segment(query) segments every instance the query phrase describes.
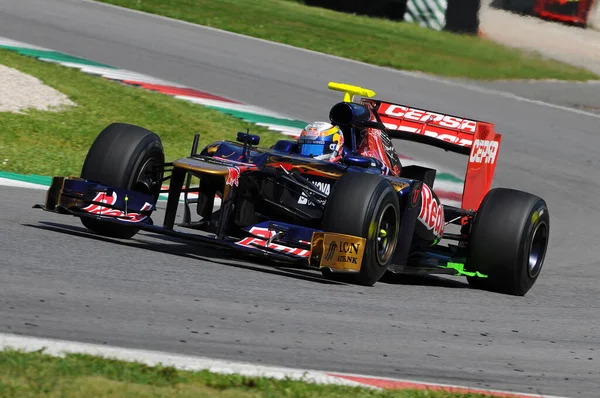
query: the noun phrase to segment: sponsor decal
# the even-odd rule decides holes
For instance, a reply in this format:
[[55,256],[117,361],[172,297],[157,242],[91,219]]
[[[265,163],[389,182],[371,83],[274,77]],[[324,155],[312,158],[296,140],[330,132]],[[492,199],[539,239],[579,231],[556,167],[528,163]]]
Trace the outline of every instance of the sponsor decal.
[[319,135],[319,129],[313,126],[310,126],[303,130],[301,134],[303,136],[315,136],[315,137]]
[[429,187],[423,183],[421,191],[421,197],[422,201],[421,206],[421,210],[418,219],[426,228],[428,230],[432,230],[433,234],[438,238],[442,237],[443,232],[445,225],[443,206],[437,201]]
[[[111,206],[115,204],[117,200],[117,193],[113,191],[112,195],[108,196],[105,192],[99,193],[94,197],[93,202],[100,202]],[[94,214],[104,214],[110,211],[115,210],[108,207],[106,207],[96,204],[92,204],[82,209],[87,212]]]
[[362,243],[356,243],[345,241],[339,241],[339,248],[337,251],[337,262],[339,263],[358,264],[359,259],[358,256],[359,251],[362,249]]
[[400,191],[405,188],[409,186],[410,184],[406,182],[397,181],[392,179],[389,180],[396,191]]
[[[309,179],[310,182],[318,188],[318,190],[327,195],[331,194],[330,193],[331,188],[331,184],[327,182],[318,181],[314,181]],[[308,198],[303,192],[298,199],[298,204],[301,204],[311,206],[315,206],[314,202],[308,199]],[[324,205],[325,204],[325,200],[318,200],[320,204]]]
[[330,233],[315,232],[313,236],[311,244],[311,263],[317,263],[321,268],[325,267],[337,270],[342,270],[359,271],[360,269],[365,248],[366,239],[349,235]]
[[[228,166],[232,164],[233,163],[244,166],[251,167],[256,167],[256,165],[252,163],[240,162],[242,161],[228,159],[224,157],[212,156],[214,157],[207,157],[201,160],[204,164],[205,163],[223,166]],[[210,168],[210,170],[214,170],[214,168]],[[188,163],[183,163],[186,164],[190,164]],[[239,166],[235,166],[233,167],[237,167]]]
[[358,148],[358,151],[360,155],[377,159],[382,163],[382,174],[387,175],[392,174],[397,176],[400,172],[399,165],[400,163],[392,143],[388,136],[381,130],[372,128],[368,128],[367,133],[363,136]]
[[[82,210],[92,214],[95,214],[103,216],[115,217],[122,221],[135,222],[140,222],[147,218],[147,215],[134,212],[125,212],[121,210],[111,208],[96,204],[92,204],[82,209]],[[93,199],[94,202],[99,202],[113,206],[117,201],[117,193],[113,191],[112,195],[107,195],[105,192],[99,193]],[[140,210],[145,211],[151,210],[152,205],[146,201]]]
[[434,131],[426,129],[425,130],[417,128],[403,126],[400,124],[390,123],[388,118],[388,121],[381,120],[387,129],[394,130],[404,131],[408,132],[427,136],[435,138],[458,145],[462,146],[471,147],[473,143],[472,139],[464,137],[460,137],[453,134],[441,133]]
[[416,207],[416,206],[421,195],[421,185],[417,185],[413,190],[411,197],[411,207]]
[[266,247],[273,250],[279,251],[301,257],[309,257],[310,251],[303,249],[290,247],[270,242],[269,241],[276,233],[276,231],[261,227],[252,227],[249,232],[257,237],[248,237],[234,243],[248,248],[257,249],[257,247],[255,246]]
[[228,167],[228,175],[226,181],[226,185],[233,186],[237,186],[239,185],[239,181],[240,169],[237,167]]
[[544,213],[544,209],[542,209],[538,211],[540,212],[534,212],[532,215],[532,223],[535,224],[537,223],[539,219]]
[[313,122],[306,126],[301,132],[301,136],[313,137],[317,137],[323,135],[323,133],[326,133],[331,130],[334,126],[329,123],[325,122]]
[[473,163],[489,163],[494,164],[497,156],[499,145],[497,141],[485,140],[476,139],[473,145],[469,161]]
[[382,103],[379,112],[385,115],[396,118],[400,118],[412,121],[430,124],[434,126],[438,126],[446,128],[451,128],[466,132],[475,133],[478,122],[470,120],[452,116],[440,114],[429,111],[406,107],[401,105],[390,104]]
[[334,241],[332,242],[331,242],[324,257],[324,258],[326,261],[330,261],[332,260],[334,255],[335,255],[335,251],[337,247],[337,243]]

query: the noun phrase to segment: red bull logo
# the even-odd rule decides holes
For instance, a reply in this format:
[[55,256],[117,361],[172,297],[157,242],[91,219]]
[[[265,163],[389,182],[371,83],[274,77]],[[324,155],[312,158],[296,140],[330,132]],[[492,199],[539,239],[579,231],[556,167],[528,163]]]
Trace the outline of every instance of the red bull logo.
[[[300,257],[310,257],[310,251],[303,249],[290,247],[279,244],[271,243],[268,241],[277,233],[273,230],[269,230],[268,228],[256,227],[252,227],[249,232],[257,237],[247,237],[235,243],[247,248],[256,249],[256,246],[267,247],[274,250],[294,255]],[[265,239],[257,238],[261,237]]]
[[233,186],[239,186],[239,181],[240,169],[236,167],[228,167],[228,175],[226,181],[226,185]]
[[311,126],[307,126],[306,128],[302,130],[301,135],[303,137],[318,137],[321,133],[321,132],[317,127]]
[[422,185],[421,195],[422,199],[421,210],[418,219],[428,230],[432,230],[434,235],[439,238],[441,238],[444,230],[445,224],[443,205],[440,204],[438,200],[434,197],[429,187],[425,184]]
[[[115,217],[122,221],[135,222],[140,222],[147,218],[147,215],[133,212],[126,212],[97,204],[92,204],[82,209],[90,214],[95,214],[104,216]],[[103,192],[97,194],[92,201],[101,203],[112,206],[117,202],[117,195],[114,191],[111,196]],[[152,206],[151,204],[146,202],[140,210],[145,211],[151,210]]]
[[[103,203],[111,206],[115,204],[117,200],[117,195],[115,191],[110,196],[103,192],[98,194],[94,197],[93,201]],[[105,214],[113,210],[113,209],[96,204],[92,204],[82,209],[85,211],[94,214]]]

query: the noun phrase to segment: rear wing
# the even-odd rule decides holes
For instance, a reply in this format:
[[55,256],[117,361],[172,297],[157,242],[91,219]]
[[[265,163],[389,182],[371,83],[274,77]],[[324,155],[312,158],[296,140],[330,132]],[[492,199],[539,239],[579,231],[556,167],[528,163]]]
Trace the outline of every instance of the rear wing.
[[[462,196],[461,208],[471,210],[478,209],[480,203],[491,187],[501,143],[502,135],[495,132],[493,124],[486,122],[414,108],[404,105],[367,98],[361,98],[360,103],[370,109],[374,119],[391,138],[411,141],[433,146],[452,152],[468,156],[468,159]],[[359,87],[331,82],[328,88],[345,92],[344,102],[352,102],[355,94],[371,97],[375,95],[373,91]]]

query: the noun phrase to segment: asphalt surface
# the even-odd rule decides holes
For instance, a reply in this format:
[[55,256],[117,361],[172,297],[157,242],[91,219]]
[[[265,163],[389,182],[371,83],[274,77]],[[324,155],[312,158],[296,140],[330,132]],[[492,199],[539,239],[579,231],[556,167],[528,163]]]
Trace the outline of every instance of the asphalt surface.
[[[468,87],[355,63],[77,0],[4,0],[0,5],[0,35],[163,78],[309,120],[325,118],[332,103],[341,97],[325,88],[330,79],[371,87],[383,98],[494,122],[504,137],[495,184],[526,190],[546,198],[551,214],[551,243],[541,277],[526,297],[512,297],[469,289],[462,279],[406,278],[368,288],[323,281],[317,273],[222,258],[221,253],[142,233],[130,242],[99,238],[87,233],[74,218],[32,210],[30,205],[44,201],[44,191],[0,187],[0,265],[0,332],[50,337],[121,346],[153,349],[269,364],[350,372],[570,396],[596,397],[600,386],[599,350],[600,306],[597,196],[600,191],[598,117]],[[466,160],[454,154],[447,167],[459,170]],[[417,157],[435,153],[437,162],[446,160],[439,151],[415,150]],[[413,148],[396,142],[400,151]]]
[[543,81],[496,81],[492,82],[479,82],[478,86],[501,91],[509,92],[522,97],[537,100],[584,111],[600,115],[600,81],[588,82]]

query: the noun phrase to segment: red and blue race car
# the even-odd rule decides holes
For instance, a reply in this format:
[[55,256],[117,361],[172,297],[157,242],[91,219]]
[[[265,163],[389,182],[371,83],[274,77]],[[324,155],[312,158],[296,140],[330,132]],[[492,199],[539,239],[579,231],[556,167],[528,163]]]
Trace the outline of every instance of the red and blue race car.
[[[537,195],[506,188],[491,188],[502,137],[494,131],[493,124],[373,99],[375,92],[360,87],[331,82],[329,88],[344,92],[344,100],[330,108],[329,119],[343,133],[343,156],[335,163],[300,154],[297,141],[281,140],[269,148],[259,148],[260,138],[248,132],[237,133],[237,141],[216,141],[199,150],[199,135],[195,135],[189,156],[165,163],[162,144],[158,135],[141,127],[116,122],[105,128],[94,141],[84,162],[80,178],[54,177],[44,205],[35,205],[45,210],[78,216],[87,228],[102,235],[126,239],[142,230],[179,237],[202,244],[231,248],[242,253],[269,257],[272,261],[297,263],[320,270],[327,279],[347,274],[358,284],[373,285],[386,273],[445,274],[466,276],[470,286],[512,295],[525,295],[537,280],[543,265],[549,238],[549,216],[547,204]],[[436,170],[418,165],[402,166],[391,142],[392,138],[417,142],[467,156],[467,164],[461,206],[442,205],[434,190]],[[159,196],[167,194],[165,217],[159,225],[152,218]],[[176,214],[183,210],[183,222],[175,224]],[[367,151],[361,142],[369,143]]]

